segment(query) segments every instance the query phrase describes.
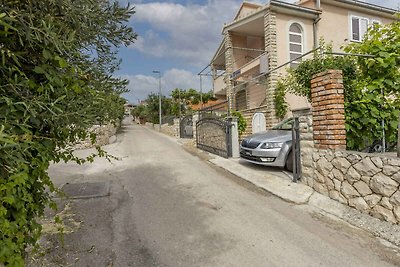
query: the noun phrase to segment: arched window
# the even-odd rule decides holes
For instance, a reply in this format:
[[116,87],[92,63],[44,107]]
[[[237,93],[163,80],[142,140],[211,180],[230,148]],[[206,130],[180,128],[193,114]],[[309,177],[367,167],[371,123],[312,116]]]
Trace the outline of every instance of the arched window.
[[[289,56],[290,60],[294,60],[295,59],[303,54],[303,30],[301,26],[297,23],[294,23],[290,25],[289,30]],[[297,66],[302,59],[300,58],[290,64],[291,68]]]

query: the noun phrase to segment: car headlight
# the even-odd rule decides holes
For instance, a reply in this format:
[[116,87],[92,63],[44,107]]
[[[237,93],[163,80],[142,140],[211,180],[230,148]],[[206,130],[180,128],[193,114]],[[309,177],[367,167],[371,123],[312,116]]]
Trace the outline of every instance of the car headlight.
[[283,144],[281,141],[280,143],[274,142],[265,142],[267,143],[263,143],[260,148],[263,149],[268,149],[281,148]]

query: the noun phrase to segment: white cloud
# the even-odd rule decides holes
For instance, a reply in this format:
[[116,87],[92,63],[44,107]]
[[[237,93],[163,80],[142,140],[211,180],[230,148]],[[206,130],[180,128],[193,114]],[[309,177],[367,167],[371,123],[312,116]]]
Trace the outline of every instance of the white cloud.
[[[144,23],[149,25],[148,30],[140,33],[139,39],[130,47],[145,54],[160,58],[171,58],[182,60],[186,63],[200,68],[206,66],[209,62],[219,43],[222,39],[221,32],[224,23],[231,21],[242,1],[240,0],[208,0],[205,5],[194,4],[195,1],[189,1],[185,4],[171,3],[162,1],[146,3],[140,3],[143,1],[136,1],[135,6],[136,12],[132,19],[134,28],[136,23]],[[363,0],[366,2],[397,9],[399,5],[400,0]],[[266,3],[266,0],[257,0],[251,2],[262,3]],[[292,3],[296,0],[285,0],[283,1]]]
[[220,40],[222,40],[221,31],[223,23],[231,21],[241,1],[237,0],[227,0],[223,1],[209,0],[206,5],[190,4],[185,5],[179,4],[161,2],[157,2],[141,4],[136,4],[136,13],[133,17],[133,25],[137,22],[149,24],[151,29],[143,33],[137,42],[130,47],[143,53],[158,57],[179,58],[192,65],[200,67],[204,66],[208,63],[216,49]]
[[[147,98],[150,93],[158,94],[159,90],[159,80],[157,76],[135,75],[122,75],[121,77],[125,79],[129,80],[128,89],[131,91],[123,95],[127,99],[132,103],[138,103],[138,99],[142,100]],[[188,71],[179,69],[171,69],[162,74],[161,81],[161,85],[162,95],[170,96],[170,93],[176,88],[187,89],[195,87],[194,89],[199,90],[199,76]],[[209,79],[203,78],[203,88],[204,92],[211,90],[211,84]]]

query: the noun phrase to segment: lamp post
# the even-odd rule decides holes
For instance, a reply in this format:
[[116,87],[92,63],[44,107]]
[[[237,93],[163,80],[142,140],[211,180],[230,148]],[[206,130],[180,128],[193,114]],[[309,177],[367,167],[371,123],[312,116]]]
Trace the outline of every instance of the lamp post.
[[161,100],[161,72],[157,70],[154,70],[153,73],[158,73],[159,75],[159,131],[161,132],[162,115]]

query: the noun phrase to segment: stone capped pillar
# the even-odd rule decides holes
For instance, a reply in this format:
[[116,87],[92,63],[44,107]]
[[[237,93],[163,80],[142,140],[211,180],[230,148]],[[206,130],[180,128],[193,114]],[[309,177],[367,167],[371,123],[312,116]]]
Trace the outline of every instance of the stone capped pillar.
[[231,78],[231,76],[234,70],[233,62],[234,62],[233,48],[232,37],[231,33],[229,31],[225,31],[227,32],[224,32],[225,40],[225,59],[226,69],[225,76],[224,80],[226,85],[227,90],[226,91],[227,100],[229,100],[229,101],[228,105],[230,110],[233,110],[234,106],[234,101],[233,86]]
[[180,118],[174,118],[173,121],[173,133],[175,137],[179,138],[180,136]]
[[310,108],[304,108],[302,109],[292,110],[293,117],[298,117],[299,119],[300,138],[301,164],[302,164],[301,168],[302,172],[301,181],[308,186],[313,187],[314,173],[314,163],[313,156],[314,150],[313,129],[312,112]]
[[196,139],[197,137],[197,132],[196,123],[199,121],[200,117],[199,119],[199,114],[196,113],[192,115],[192,126],[193,138]]
[[[269,66],[269,70],[275,69],[278,65],[277,52],[277,39],[276,18],[276,14],[272,11],[269,8],[264,16],[265,49],[268,57]],[[274,100],[276,84],[278,79],[278,73],[276,71],[269,73],[266,77],[266,95],[267,115],[266,122],[267,128],[271,127],[278,122],[278,118],[276,116]]]
[[229,139],[230,137],[231,153],[231,157],[235,158],[239,158],[240,156],[239,136],[238,125],[238,119],[235,117],[231,117],[226,119],[231,123],[231,129]]
[[321,149],[346,150],[346,133],[345,126],[344,103],[344,92],[342,72],[341,70],[328,70],[321,73],[314,75],[311,83],[313,126],[313,135],[315,147]]

